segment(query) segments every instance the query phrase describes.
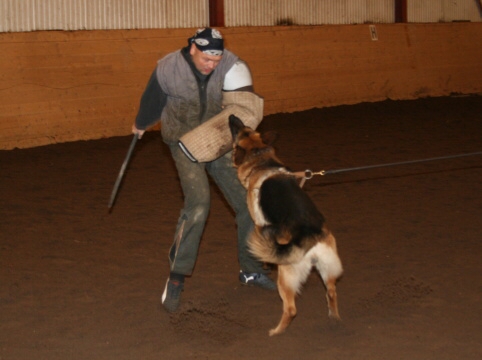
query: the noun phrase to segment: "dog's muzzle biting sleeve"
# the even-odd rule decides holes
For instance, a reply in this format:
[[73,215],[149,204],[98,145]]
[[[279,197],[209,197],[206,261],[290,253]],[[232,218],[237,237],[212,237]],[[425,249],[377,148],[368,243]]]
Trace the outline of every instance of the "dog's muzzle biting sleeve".
[[263,117],[264,99],[256,94],[251,92],[233,91],[231,92],[224,92],[222,104],[223,110],[218,114],[199,126],[184,135],[179,139],[178,144],[189,159],[194,162],[210,162],[220,157],[232,149],[232,137],[229,127],[229,116],[234,115],[241,119],[246,126],[256,129]]

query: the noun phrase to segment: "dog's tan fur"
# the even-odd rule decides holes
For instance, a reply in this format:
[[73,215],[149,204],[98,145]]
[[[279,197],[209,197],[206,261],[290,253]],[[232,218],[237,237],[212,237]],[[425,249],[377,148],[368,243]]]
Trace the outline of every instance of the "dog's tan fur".
[[[287,169],[277,157],[271,144],[275,140],[272,133],[261,134],[244,125],[238,117],[230,116],[230,127],[233,137],[233,162],[237,168],[239,180],[247,190],[247,204],[255,225],[255,229],[249,241],[250,250],[260,260],[278,265],[278,290],[283,303],[283,311],[281,319],[276,327],[269,332],[270,336],[279,334],[285,331],[296,314],[295,298],[314,266],[320,274],[326,287],[326,295],[330,317],[339,319],[336,288],[336,282],[343,272],[341,262],[338,255],[335,237],[321,220],[319,229],[308,233],[301,238],[294,239],[295,235],[290,230],[293,225],[271,224],[266,214],[268,210],[262,206],[261,193],[263,184],[269,187],[268,180],[290,182],[295,180],[295,175]],[[308,204],[307,212],[313,212],[316,220],[323,219],[321,214],[311,206],[310,200],[306,200],[303,196],[300,204]],[[301,190],[292,188],[296,193]]]

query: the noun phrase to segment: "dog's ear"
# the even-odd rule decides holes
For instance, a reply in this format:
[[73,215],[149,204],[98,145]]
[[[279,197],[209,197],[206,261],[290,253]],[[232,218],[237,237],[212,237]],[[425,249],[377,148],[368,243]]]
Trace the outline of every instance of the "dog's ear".
[[273,143],[277,140],[278,136],[278,133],[274,131],[268,131],[266,132],[261,134],[261,138],[263,142],[264,143],[269,146],[273,145]]
[[239,146],[236,146],[233,153],[233,162],[235,166],[238,166],[242,164],[244,160],[246,154],[246,150]]
[[229,125],[233,141],[236,140],[237,135],[245,126],[243,122],[239,118],[232,114],[229,117]]

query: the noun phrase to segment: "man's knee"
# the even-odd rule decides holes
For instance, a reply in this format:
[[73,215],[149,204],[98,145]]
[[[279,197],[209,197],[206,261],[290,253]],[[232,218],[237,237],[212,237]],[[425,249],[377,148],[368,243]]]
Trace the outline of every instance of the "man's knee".
[[188,217],[190,217],[194,223],[203,222],[205,221],[208,215],[210,206],[209,202],[202,202],[194,206],[190,209]]

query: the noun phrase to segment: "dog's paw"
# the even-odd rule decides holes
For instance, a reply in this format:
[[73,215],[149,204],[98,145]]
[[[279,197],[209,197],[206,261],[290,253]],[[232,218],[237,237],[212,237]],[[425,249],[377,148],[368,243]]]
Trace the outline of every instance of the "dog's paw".
[[336,308],[333,312],[331,309],[329,309],[328,316],[331,319],[341,321],[341,319],[339,315],[338,311]]
[[269,331],[269,336],[273,336],[278,335],[284,332],[284,329],[275,328],[270,330]]

